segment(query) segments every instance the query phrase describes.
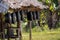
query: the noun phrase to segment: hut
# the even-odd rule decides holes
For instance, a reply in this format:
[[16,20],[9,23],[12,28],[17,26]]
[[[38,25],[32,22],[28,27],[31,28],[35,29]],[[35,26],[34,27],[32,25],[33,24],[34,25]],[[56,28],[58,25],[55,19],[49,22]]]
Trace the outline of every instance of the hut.
[[[7,23],[7,27],[3,28],[5,27],[3,26],[0,27],[4,27],[2,28],[3,32],[2,30],[3,34],[1,35],[3,35],[2,39],[8,38],[8,39],[9,40],[9,38],[20,38],[19,40],[23,40],[22,39],[21,26],[20,25],[22,20],[23,22],[23,18],[24,16],[22,15],[26,14],[27,15],[27,19],[29,24],[30,30],[30,40],[31,40],[31,36],[32,38],[31,33],[31,22],[34,20],[38,20],[39,23],[39,14],[41,13],[39,13],[41,9],[47,9],[49,7],[45,5],[44,6],[42,2],[38,2],[37,0],[2,0],[0,3],[0,10],[1,8],[0,12],[5,18],[5,20],[3,22],[0,17],[1,22],[2,21],[1,23]],[[17,27],[11,27],[11,24],[15,24],[13,23],[16,22],[17,20]],[[7,36],[4,32],[4,30],[7,29]],[[16,34],[12,33],[15,31],[13,31],[15,28],[16,30],[15,29]],[[5,14],[5,15],[2,14],[6,13]],[[3,25],[5,24],[1,24]],[[3,18],[3,17],[2,16],[2,18]],[[4,36],[4,34],[5,34],[5,35]]]

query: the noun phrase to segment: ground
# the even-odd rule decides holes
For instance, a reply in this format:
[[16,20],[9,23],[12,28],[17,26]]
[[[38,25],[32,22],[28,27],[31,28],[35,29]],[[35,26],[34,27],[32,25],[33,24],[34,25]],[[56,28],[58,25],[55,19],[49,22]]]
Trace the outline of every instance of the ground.
[[[60,40],[60,28],[54,30],[52,29],[53,30],[48,30],[47,32],[47,30],[39,32],[32,32],[32,40]],[[24,32],[22,33],[23,39],[24,40],[29,40],[29,32],[27,33],[28,32]],[[12,38],[12,40],[13,40],[13,39]]]
[[[60,40],[60,29],[56,30],[47,31],[39,32],[32,32],[32,40]],[[23,40],[29,40],[29,33],[23,33]]]

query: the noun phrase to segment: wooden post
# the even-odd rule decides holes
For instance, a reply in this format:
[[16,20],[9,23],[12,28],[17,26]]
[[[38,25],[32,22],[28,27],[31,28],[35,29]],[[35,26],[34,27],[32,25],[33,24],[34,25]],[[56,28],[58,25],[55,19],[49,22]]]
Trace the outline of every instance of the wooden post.
[[[17,14],[18,14],[18,21],[17,22],[18,32],[19,40],[22,40],[22,35],[21,24],[21,16],[19,14],[20,14],[19,10]],[[19,35],[20,35],[20,36],[19,37]]]
[[[21,27],[21,22],[20,21],[18,22],[17,23],[18,28],[19,26],[18,31],[19,40],[22,40],[22,36]],[[20,35],[20,36],[19,37],[19,35]]]
[[8,40],[10,40],[9,37],[10,37],[9,33],[9,29],[10,25],[11,24],[7,23],[7,28],[8,26],[7,30]]
[[29,37],[30,37],[29,40],[32,40],[32,28],[31,24],[33,20],[33,16],[32,13],[34,12],[31,12],[31,15],[32,21],[28,21],[30,29],[29,32],[30,32]]
[[4,29],[4,28],[3,24],[4,26],[3,22],[4,24],[3,19],[4,18],[3,15],[4,17],[3,13],[0,14],[1,20],[1,31],[2,39],[0,40],[5,40],[5,36],[4,32],[5,34]]
[[7,28],[8,40],[10,40],[10,33],[9,35],[10,30],[9,32],[11,25],[11,14],[9,12],[8,15],[9,13],[8,17],[9,21],[8,19],[9,23],[7,23]]
[[32,31],[31,22],[33,21],[29,21],[28,23],[30,28],[29,31],[30,32],[29,35],[29,40],[32,40]]

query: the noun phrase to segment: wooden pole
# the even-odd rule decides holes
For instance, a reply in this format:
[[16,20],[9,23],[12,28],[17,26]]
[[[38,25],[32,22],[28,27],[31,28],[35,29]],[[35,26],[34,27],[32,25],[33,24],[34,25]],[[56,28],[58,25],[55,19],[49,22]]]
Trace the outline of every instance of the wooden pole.
[[[16,23],[18,24],[16,25],[20,28],[18,28],[18,32],[19,40],[22,40],[22,34],[21,29],[21,25],[20,21]],[[19,35],[20,35],[20,36],[19,37]]]
[[1,32],[2,36],[2,39],[0,40],[5,40],[5,33],[4,35],[5,31],[4,33],[4,28],[3,24],[4,26],[3,22],[4,24],[3,19],[4,18],[3,15],[4,17],[3,13],[0,14],[1,20],[1,30],[2,34]]
[[11,24],[7,23],[7,28],[8,26],[7,30],[8,40],[10,40],[9,37],[10,37],[9,33],[9,29],[10,25]]
[[30,33],[29,34],[29,38],[30,36],[29,40],[32,40],[32,28],[31,24],[33,20],[33,16],[32,13],[34,12],[31,12],[31,15],[32,21],[28,21],[30,29],[29,31]]
[[11,14],[9,12],[8,15],[9,13],[8,17],[9,21],[8,19],[9,23],[7,23],[7,28],[8,40],[10,40],[10,34],[8,33],[10,33],[11,21]]
[[[17,20],[18,32],[19,40],[22,40],[22,35],[21,24],[21,16],[19,14],[20,14],[19,10],[17,14],[18,14],[18,21]],[[19,35],[20,35],[20,36],[19,37]]]
[[28,23],[30,28],[29,31],[30,32],[29,35],[29,40],[32,40],[32,31],[31,22],[33,21],[29,21]]

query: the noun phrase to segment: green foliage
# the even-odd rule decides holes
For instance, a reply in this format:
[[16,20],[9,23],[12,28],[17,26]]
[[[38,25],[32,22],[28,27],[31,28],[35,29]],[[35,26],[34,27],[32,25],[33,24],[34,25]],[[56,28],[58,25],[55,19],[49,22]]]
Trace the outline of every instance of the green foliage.
[[46,0],[46,3],[51,3],[51,0]]
[[52,1],[55,5],[57,8],[58,4],[58,0],[52,0]]

